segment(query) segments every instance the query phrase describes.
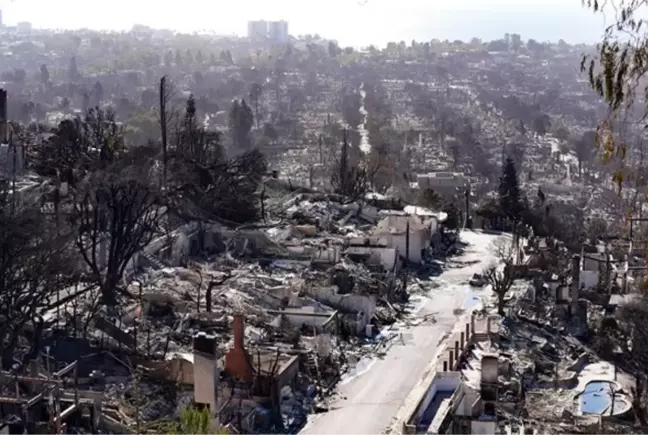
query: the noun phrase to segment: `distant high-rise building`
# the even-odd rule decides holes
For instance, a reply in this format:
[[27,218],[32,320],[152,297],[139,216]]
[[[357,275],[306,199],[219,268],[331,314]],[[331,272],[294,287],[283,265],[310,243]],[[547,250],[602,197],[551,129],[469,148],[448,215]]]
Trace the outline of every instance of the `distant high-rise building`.
[[511,37],[511,43],[510,47],[512,51],[516,52],[520,50],[522,43],[521,36],[518,34],[512,34]]
[[2,10],[0,10],[0,28],[4,27],[3,26],[3,21]]
[[258,20],[256,21],[248,21],[248,29],[247,34],[248,38],[258,40],[262,40],[267,38],[268,34],[268,22],[263,20]]
[[26,34],[30,34],[32,30],[32,24],[29,22],[23,21],[25,22],[21,22],[17,23],[17,30],[19,33]]
[[279,21],[271,21],[269,24],[268,34],[269,38],[275,41],[280,42],[286,42],[288,39],[288,22],[283,20]]

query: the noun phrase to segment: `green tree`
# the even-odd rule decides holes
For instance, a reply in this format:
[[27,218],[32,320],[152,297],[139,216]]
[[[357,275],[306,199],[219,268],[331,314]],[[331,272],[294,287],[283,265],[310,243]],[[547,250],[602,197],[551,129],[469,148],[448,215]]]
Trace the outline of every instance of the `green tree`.
[[[615,160],[622,163],[625,159],[627,148],[625,143],[615,140],[615,127],[626,122],[616,122],[619,117],[634,104],[637,96],[641,99],[648,110],[648,99],[644,98],[648,91],[645,77],[648,70],[646,63],[648,56],[648,40],[646,36],[648,4],[645,0],[581,0],[582,4],[596,13],[602,13],[613,11],[616,21],[606,28],[601,42],[598,47],[598,53],[593,56],[583,56],[581,63],[581,70],[587,73],[591,87],[603,98],[610,108],[610,117],[599,124],[596,137],[597,146],[601,151],[603,163]],[[628,174],[623,164],[616,164],[617,168],[613,173],[613,180],[621,190],[623,183],[633,174]]]
[[92,91],[93,97],[97,106],[101,104],[104,98],[104,89],[102,85],[98,80],[94,85]]
[[580,139],[576,140],[574,144],[574,151],[578,164],[578,171],[580,177],[582,174],[582,170],[584,165],[592,160],[594,153],[596,145],[596,131],[591,130],[585,132]]
[[338,44],[332,41],[330,41],[328,47],[328,53],[331,58],[335,58],[340,55],[342,51],[338,45]]
[[76,57],[72,56],[70,60],[68,71],[68,76],[69,80],[73,83],[79,80],[80,78],[80,74],[78,70],[77,62],[76,61]]
[[50,80],[50,74],[46,65],[42,64],[40,67],[40,73],[41,81],[43,84],[47,84]]
[[140,98],[142,106],[147,109],[151,108],[157,103],[158,97],[157,93],[152,89],[145,89],[142,93]]
[[229,128],[234,148],[238,150],[248,150],[251,146],[250,132],[254,122],[254,116],[251,109],[244,100],[234,100],[230,109],[228,121],[228,128]]
[[507,156],[502,169],[502,174],[500,178],[499,191],[499,197],[500,207],[504,216],[505,216],[515,223],[520,222],[523,211],[522,197],[517,172],[514,161],[511,157]]
[[212,421],[210,413],[207,408],[199,409],[192,407],[188,407],[181,410],[179,422],[171,422],[167,420],[160,420],[153,425],[150,429],[154,429],[163,433],[174,434],[227,434],[227,430],[221,426],[216,426]]
[[232,55],[230,51],[231,50],[225,50],[220,52],[220,59],[225,63],[228,65],[233,65],[234,63]]
[[272,124],[270,123],[264,123],[263,130],[263,136],[270,140],[271,142],[275,142],[278,138],[278,134],[276,130]]
[[564,127],[560,127],[558,128],[557,128],[554,134],[554,135],[558,140],[562,141],[566,141],[569,139],[570,135],[568,130]]
[[169,50],[165,53],[164,58],[164,64],[166,67],[170,67],[172,65],[173,59],[173,54],[171,50]]
[[436,210],[440,209],[445,203],[444,199],[436,192],[432,189],[422,189],[419,193],[416,201],[417,205],[422,207],[431,209]]
[[551,126],[551,121],[550,117],[546,114],[542,114],[537,116],[533,119],[533,128],[538,135],[544,136],[548,131]]
[[253,83],[250,88],[249,95],[251,100],[254,105],[254,113],[256,120],[256,126],[258,130],[260,125],[259,123],[260,121],[259,112],[259,102],[262,92],[262,86],[257,83]]
[[[182,148],[188,147],[193,148],[198,140],[200,135],[196,109],[196,103],[193,94],[190,94],[186,104],[185,112],[181,130],[180,129],[179,147]],[[188,152],[188,150],[183,149],[182,152]]]

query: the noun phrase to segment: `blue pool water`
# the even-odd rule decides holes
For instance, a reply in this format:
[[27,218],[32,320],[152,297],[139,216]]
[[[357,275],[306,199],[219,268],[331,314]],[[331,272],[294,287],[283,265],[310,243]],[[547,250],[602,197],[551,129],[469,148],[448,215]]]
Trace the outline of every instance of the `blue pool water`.
[[580,396],[582,410],[583,414],[609,414],[611,410],[609,409],[612,403],[613,391],[611,383],[603,381],[594,381],[587,384],[584,391]]

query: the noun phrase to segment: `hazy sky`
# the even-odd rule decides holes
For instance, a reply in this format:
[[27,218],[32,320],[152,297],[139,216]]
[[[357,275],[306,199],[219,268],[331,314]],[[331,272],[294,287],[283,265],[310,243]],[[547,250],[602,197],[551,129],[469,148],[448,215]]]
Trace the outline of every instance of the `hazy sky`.
[[445,39],[468,39],[473,36],[488,40],[502,37],[505,32],[521,34],[524,39],[555,40],[562,38],[569,42],[593,42],[599,40],[604,24],[603,17],[594,15],[582,7],[579,0],[233,0],[197,0],[177,2],[170,0],[107,0],[108,7],[102,7],[102,1],[74,0],[0,0],[5,23],[14,24],[19,21],[31,21],[36,27],[87,28],[126,30],[136,23],[185,31],[206,29],[229,34],[245,34],[247,19],[284,19],[289,21],[289,32],[294,35],[310,33],[337,39],[344,45],[384,45],[387,41]]

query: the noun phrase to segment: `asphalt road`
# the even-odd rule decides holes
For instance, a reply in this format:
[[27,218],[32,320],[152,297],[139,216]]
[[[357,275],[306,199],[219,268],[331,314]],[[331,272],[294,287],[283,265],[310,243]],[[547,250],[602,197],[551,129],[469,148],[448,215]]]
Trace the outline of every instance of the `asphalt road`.
[[421,317],[433,313],[437,323],[425,322],[413,327],[402,327],[403,339],[400,339],[400,332],[384,358],[362,363],[367,369],[348,381],[343,381],[338,389],[340,398],[330,403],[331,410],[326,413],[310,416],[308,423],[300,433],[305,434],[357,434],[382,433],[389,425],[406,398],[418,381],[425,375],[425,371],[435,354],[442,339],[453,327],[456,320],[453,310],[463,307],[467,298],[472,296],[466,284],[473,274],[482,270],[495,259],[490,252],[489,246],[498,236],[476,232],[462,232],[462,240],[469,244],[463,254],[449,260],[454,265],[446,270],[439,278],[444,285],[431,291],[428,298],[424,298],[417,316]]

